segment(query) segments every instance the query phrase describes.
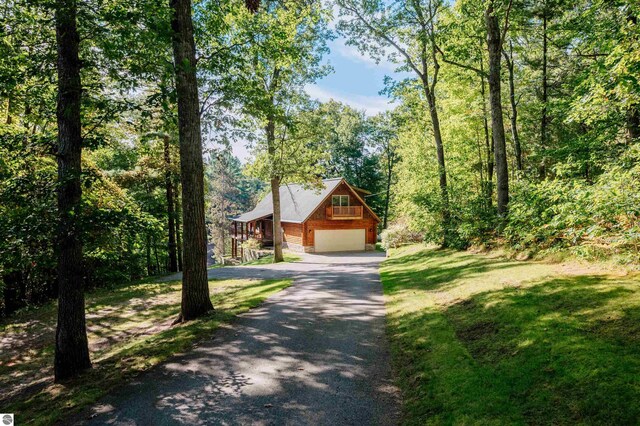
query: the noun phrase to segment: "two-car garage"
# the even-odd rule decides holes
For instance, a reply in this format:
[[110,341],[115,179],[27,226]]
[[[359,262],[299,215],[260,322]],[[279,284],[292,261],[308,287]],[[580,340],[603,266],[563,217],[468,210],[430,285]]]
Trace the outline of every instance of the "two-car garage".
[[314,230],[314,246],[315,252],[360,251],[365,250],[366,234],[366,229],[340,229],[338,230]]

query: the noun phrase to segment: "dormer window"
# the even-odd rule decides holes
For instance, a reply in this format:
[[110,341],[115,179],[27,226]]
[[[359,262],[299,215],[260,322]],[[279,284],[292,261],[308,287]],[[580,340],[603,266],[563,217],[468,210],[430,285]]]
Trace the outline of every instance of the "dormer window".
[[333,195],[332,198],[332,205],[335,206],[349,206],[349,196],[347,195]]

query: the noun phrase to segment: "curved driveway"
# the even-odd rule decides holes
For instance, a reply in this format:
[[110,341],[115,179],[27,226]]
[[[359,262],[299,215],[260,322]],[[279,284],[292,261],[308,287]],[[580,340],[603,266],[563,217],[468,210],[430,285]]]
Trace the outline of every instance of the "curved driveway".
[[368,252],[355,254],[305,255],[300,262],[254,267],[228,267],[210,270],[211,278],[294,278],[294,285],[268,299],[264,304],[239,317],[230,325],[216,330],[210,340],[203,343],[186,355],[178,357],[140,377],[135,383],[125,386],[96,405],[83,419],[90,424],[138,425],[203,424],[235,425],[240,424],[263,425],[390,425],[398,423],[398,393],[392,383],[388,346],[385,334],[385,316],[378,266],[383,257],[382,253]]

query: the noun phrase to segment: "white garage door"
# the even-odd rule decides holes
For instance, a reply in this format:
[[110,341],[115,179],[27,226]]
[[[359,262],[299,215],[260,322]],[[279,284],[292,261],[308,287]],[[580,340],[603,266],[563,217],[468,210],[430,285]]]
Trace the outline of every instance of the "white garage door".
[[318,252],[345,251],[361,251],[365,250],[365,229],[351,229],[347,230],[315,230],[315,251]]

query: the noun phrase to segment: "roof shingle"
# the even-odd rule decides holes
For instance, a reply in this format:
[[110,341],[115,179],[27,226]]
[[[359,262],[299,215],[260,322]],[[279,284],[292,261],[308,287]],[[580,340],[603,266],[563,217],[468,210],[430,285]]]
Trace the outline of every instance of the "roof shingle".
[[[300,184],[290,184],[280,186],[281,216],[281,221],[288,222],[300,223],[304,222],[325,198],[342,182],[342,178],[323,179],[323,187],[319,189],[309,189]],[[262,199],[252,211],[244,213],[234,219],[234,221],[243,222],[247,222],[273,215],[273,208],[271,192]]]

